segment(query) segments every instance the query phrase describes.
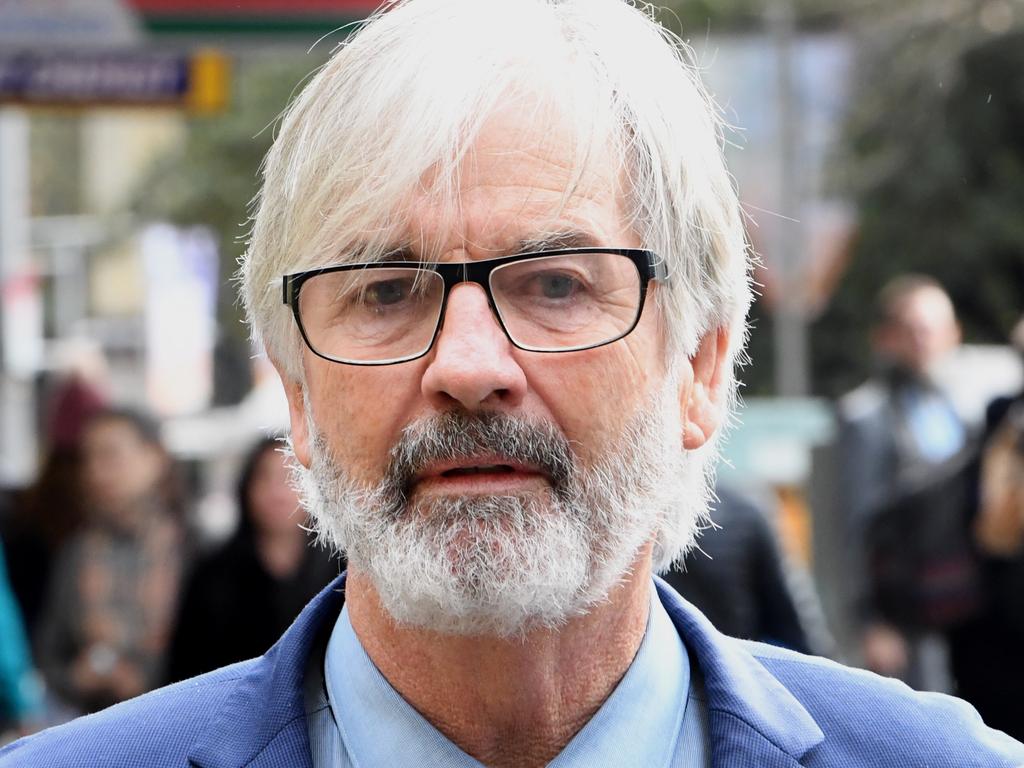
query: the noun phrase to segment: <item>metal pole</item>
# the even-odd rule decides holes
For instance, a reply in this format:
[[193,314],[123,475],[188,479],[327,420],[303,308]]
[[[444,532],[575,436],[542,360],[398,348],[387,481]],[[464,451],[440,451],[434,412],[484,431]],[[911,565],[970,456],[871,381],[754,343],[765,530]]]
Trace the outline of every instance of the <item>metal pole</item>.
[[29,246],[29,127],[27,114],[15,108],[0,108],[0,484],[21,485],[31,480],[36,470],[37,444],[32,376],[38,363],[39,338],[38,320],[33,311],[36,290],[31,278]]
[[805,269],[802,230],[798,220],[800,213],[800,123],[796,111],[796,90],[794,81],[792,48],[796,30],[795,16],[791,0],[774,0],[768,7],[768,22],[776,48],[778,103],[778,212],[783,216],[778,223],[775,258],[768,265],[777,271],[779,294],[775,309],[774,332],[776,393],[781,396],[806,396],[809,391],[806,318],[803,291]]

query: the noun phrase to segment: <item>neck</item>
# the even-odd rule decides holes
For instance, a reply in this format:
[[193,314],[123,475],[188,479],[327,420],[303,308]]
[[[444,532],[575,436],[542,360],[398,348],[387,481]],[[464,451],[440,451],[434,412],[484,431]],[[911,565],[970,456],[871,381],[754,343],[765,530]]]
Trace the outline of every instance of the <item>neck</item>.
[[354,630],[375,666],[403,698],[462,750],[488,766],[524,768],[548,764],[597,711],[627,671],[645,634],[650,604],[650,548],[645,549],[609,597],[584,616],[571,619],[560,629],[530,631],[522,638],[506,639],[488,636],[454,636],[396,624],[385,611],[369,578],[357,569],[350,569],[346,589],[346,601]]

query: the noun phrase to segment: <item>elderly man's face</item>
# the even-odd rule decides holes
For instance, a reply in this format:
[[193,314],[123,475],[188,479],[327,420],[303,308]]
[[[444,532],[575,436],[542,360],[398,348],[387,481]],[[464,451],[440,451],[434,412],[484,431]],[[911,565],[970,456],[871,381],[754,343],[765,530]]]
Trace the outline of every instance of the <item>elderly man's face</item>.
[[[516,349],[501,330],[481,286],[466,283],[452,289],[441,330],[431,351],[423,358],[395,365],[360,367],[330,363],[305,350],[306,391],[296,384],[289,387],[295,455],[307,467],[314,465],[318,447],[345,483],[325,492],[340,496],[381,486],[406,431],[420,424],[433,425],[440,416],[457,414],[469,420],[494,414],[541,426],[562,442],[576,470],[682,461],[682,446],[696,448],[716,426],[718,369],[725,338],[711,333],[693,359],[668,372],[661,318],[652,297],[633,332],[617,342],[594,349],[552,355]],[[480,260],[516,251],[519,243],[571,232],[590,246],[641,247],[626,218],[621,196],[622,179],[610,160],[592,163],[569,197],[571,148],[567,131],[535,128],[508,114],[491,119],[462,166],[458,219],[445,229],[430,198],[418,200],[406,235],[416,250],[440,249],[444,261]],[[399,501],[422,517],[459,515],[451,505],[459,500],[517,499],[526,505],[518,516],[546,515],[556,479],[546,467],[527,463],[498,471],[450,472],[444,462],[435,462],[415,472]],[[477,529],[448,540],[447,548],[496,549],[516,544],[489,544],[474,540]],[[639,434],[652,455],[623,457],[625,433]],[[458,460],[460,465],[489,466],[502,463],[503,456],[482,455]],[[354,506],[374,504],[365,498],[344,503],[334,513],[345,516]],[[347,541],[353,568],[359,569],[359,542]],[[660,510],[649,509],[649,528],[642,535],[649,542]],[[626,555],[649,563],[649,545]],[[471,512],[486,527],[498,513]],[[532,523],[520,519],[519,534],[529,537]],[[393,516],[401,526],[401,509],[375,513]],[[643,484],[627,474],[618,485]],[[678,478],[656,481],[668,490]],[[684,474],[673,465],[664,474]],[[436,553],[458,560],[458,552]],[[631,488],[616,489],[628,499]],[[437,541],[436,530],[423,539]],[[442,569],[459,570],[456,562]]]

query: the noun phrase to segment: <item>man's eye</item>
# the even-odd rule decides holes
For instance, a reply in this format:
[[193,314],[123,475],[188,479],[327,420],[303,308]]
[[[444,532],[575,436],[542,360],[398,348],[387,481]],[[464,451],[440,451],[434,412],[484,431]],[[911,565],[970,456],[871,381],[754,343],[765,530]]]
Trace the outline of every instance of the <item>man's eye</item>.
[[367,287],[364,296],[364,303],[373,306],[387,306],[394,305],[406,299],[409,294],[408,280],[389,280],[375,283]]
[[550,299],[562,299],[569,298],[581,288],[579,281],[567,275],[561,274],[539,275],[538,280],[540,291],[545,298]]

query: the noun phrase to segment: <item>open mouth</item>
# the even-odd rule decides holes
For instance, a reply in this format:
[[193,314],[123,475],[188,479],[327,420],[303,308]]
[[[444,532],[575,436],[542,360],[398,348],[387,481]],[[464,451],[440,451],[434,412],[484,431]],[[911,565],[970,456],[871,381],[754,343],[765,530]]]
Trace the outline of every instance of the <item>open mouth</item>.
[[493,465],[484,465],[452,468],[441,473],[440,477],[454,477],[481,474],[511,474],[516,471],[512,466],[501,464],[495,464]]

